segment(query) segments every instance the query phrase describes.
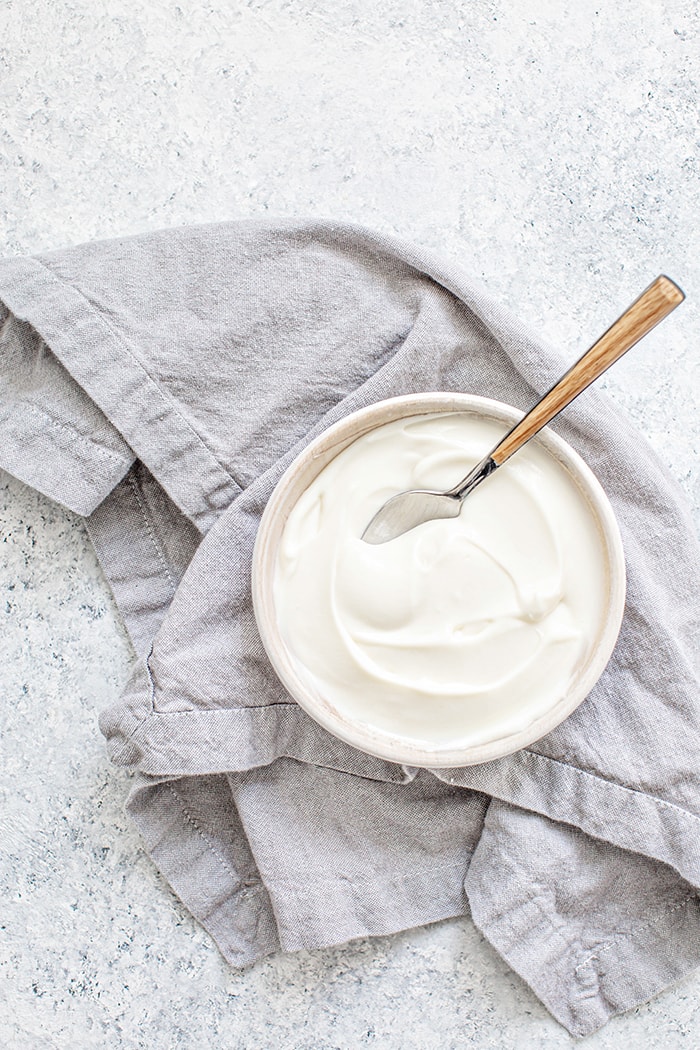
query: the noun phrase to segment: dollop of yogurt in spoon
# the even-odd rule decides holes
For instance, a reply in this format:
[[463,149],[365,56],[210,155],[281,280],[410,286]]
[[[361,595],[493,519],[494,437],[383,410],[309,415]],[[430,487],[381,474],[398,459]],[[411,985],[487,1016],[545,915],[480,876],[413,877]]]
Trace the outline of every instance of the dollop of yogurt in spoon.
[[503,425],[466,413],[419,415],[387,424],[357,439],[325,467],[294,506],[285,525],[274,573],[274,601],[281,634],[303,680],[345,717],[422,744],[463,746],[485,743],[522,730],[560,701],[590,651],[605,607],[607,579],[603,545],[592,510],[566,468],[534,441],[467,497],[459,518],[430,521],[388,543],[373,546],[360,539],[367,522],[390,495],[413,488],[448,489],[502,436]]

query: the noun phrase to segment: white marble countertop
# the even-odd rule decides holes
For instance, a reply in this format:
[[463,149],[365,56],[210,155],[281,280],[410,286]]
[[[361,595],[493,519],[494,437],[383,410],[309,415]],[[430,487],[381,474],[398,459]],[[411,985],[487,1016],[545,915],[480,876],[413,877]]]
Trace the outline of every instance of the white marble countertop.
[[[0,11],[2,190],[0,216],[5,253],[28,253],[91,239],[179,224],[256,215],[320,215],[348,219],[404,235],[461,260],[527,323],[577,353],[661,270],[685,286],[688,303],[608,375],[609,394],[632,415],[700,513],[700,358],[697,341],[700,290],[699,9],[693,0],[556,3],[552,0],[381,0],[234,0],[230,3],[105,0],[9,0]],[[231,971],[152,866],[122,812],[126,777],[108,764],[95,716],[120,692],[133,656],[81,522],[5,475],[0,478],[0,665],[4,754],[0,806],[2,1041],[7,1050],[81,1048],[348,1050],[359,1048],[566,1047],[574,1043],[466,919],[330,950],[269,959],[246,973]],[[586,1041],[592,1049],[700,1046],[700,976],[687,979]]]

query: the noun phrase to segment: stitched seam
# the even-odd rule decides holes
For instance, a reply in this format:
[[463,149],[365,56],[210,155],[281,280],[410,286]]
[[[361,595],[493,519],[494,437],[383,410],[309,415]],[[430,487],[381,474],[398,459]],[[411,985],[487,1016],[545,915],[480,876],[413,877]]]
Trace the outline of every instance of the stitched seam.
[[[312,874],[307,871],[305,875],[306,880],[310,878],[318,882],[335,882],[340,878],[344,881],[350,883],[372,881],[373,885],[378,881],[375,873],[356,872],[351,875],[328,875],[321,873]],[[420,878],[440,872],[454,871],[458,870],[457,865],[442,864],[440,865],[401,875],[395,875],[381,881],[386,884],[399,883]],[[288,881],[298,882],[298,877],[291,878],[286,868]],[[462,867],[458,869],[462,871]]]
[[[523,754],[542,759],[589,778],[609,787],[640,796],[655,805],[667,808],[684,817],[700,823],[700,818],[684,808],[660,799],[653,795],[647,795],[643,792],[620,785],[601,777],[586,772],[563,762],[523,749]],[[216,709],[223,711],[234,711],[243,712],[284,708],[298,708],[297,703],[278,703],[235,708]],[[214,713],[210,710],[203,712],[196,710],[162,712],[154,710],[159,719],[168,719],[182,717],[189,717],[194,714],[207,713]],[[140,720],[127,739],[131,741],[139,730],[147,720],[147,716]],[[155,694],[155,686],[147,664],[153,695]]]
[[57,419],[41,407],[32,403],[26,402],[21,405],[24,413],[30,414],[34,413],[42,417],[42,421],[68,434],[73,439],[77,438],[89,442],[96,452],[111,460],[116,464],[122,465],[129,462],[128,457],[123,457],[100,444],[91,436],[82,432],[77,428],[66,422]]
[[176,584],[172,575],[163,549],[159,541],[150,521],[141,495],[132,472],[128,477],[129,483],[143,518],[147,531],[159,561],[169,584],[174,594],[176,589]]
[[154,648],[154,643],[152,643],[145,658],[145,667],[150,689],[149,693],[150,709],[149,713],[140,720],[137,726],[127,739],[131,741],[138,731],[149,717],[156,713],[155,702],[155,682],[150,663]]
[[[603,954],[619,944],[621,940],[638,935],[649,929],[656,927],[671,914],[687,906],[690,901],[700,899],[696,893],[691,893],[680,901],[666,907],[652,919],[627,933],[623,932],[618,935],[617,939],[598,946],[595,951],[585,958],[574,970],[574,974],[578,974],[584,967],[589,966]],[[652,913],[647,911],[647,915]]]
[[604,942],[597,948],[595,952],[584,958],[584,960],[575,967],[573,971],[574,975],[579,975],[581,970],[588,966],[591,966],[594,961],[599,958],[600,955],[612,948],[619,942],[617,941]]
[[[171,712],[158,710],[155,706],[156,685],[150,664],[150,660],[153,654],[154,645],[152,644],[144,661],[146,672],[150,687],[150,693],[149,697],[150,709],[137,723],[128,735],[119,744],[117,754],[129,749],[128,745],[134,740],[145,724],[152,717],[156,716],[160,720],[192,715],[193,714],[202,713],[197,710]],[[291,703],[289,704],[275,704],[249,708],[239,708],[238,711],[259,710],[281,707],[299,709],[297,704]]]
[[236,889],[243,888],[243,895],[254,888],[261,888],[261,883],[257,880],[243,880],[231,865],[218,851],[196,821],[182,799],[175,790],[170,782],[168,788],[178,805],[186,822],[194,828],[212,854],[229,874],[233,875],[236,881]]
[[537,910],[546,924],[556,936],[567,951],[571,950],[571,943],[558,927],[552,924],[552,912],[545,907],[539,895],[534,895],[529,901]]
[[522,753],[541,760],[547,763],[552,763],[570,771],[578,776],[591,779],[610,788],[617,790],[652,801],[657,806],[668,809],[700,824],[700,817],[683,807],[659,798],[655,795],[651,795],[639,790],[622,785],[559,760],[525,749]]
[[[155,711],[160,719],[167,719],[204,714],[214,714],[220,712],[241,712],[258,711],[285,708],[300,710],[299,705],[295,703],[271,703],[273,704],[253,705],[245,707],[231,708],[194,708],[186,710],[172,711]],[[142,723],[139,723],[138,729]]]
[[84,294],[81,290],[70,282],[66,281],[38,259],[33,259],[35,263],[60,284],[64,285],[69,288],[79,296],[92,316],[110,335],[119,344],[138,370],[153,384],[159,394],[209,457],[239,488],[244,489],[218,459],[206,443],[181,412],[176,403],[150,374],[118,332],[108,320]]
[[149,697],[150,709],[139,721],[126,738],[119,742],[117,751],[117,755],[129,750],[128,746],[134,739],[143,726],[150,718],[158,713],[155,707],[155,682],[150,663],[151,658],[153,654],[154,643],[152,643],[146,656],[144,662],[145,669],[149,685]]

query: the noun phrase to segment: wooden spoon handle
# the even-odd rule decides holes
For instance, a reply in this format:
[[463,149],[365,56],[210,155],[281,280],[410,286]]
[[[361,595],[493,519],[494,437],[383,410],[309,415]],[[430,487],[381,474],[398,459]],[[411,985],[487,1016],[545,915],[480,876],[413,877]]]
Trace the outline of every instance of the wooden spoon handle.
[[681,289],[667,277],[661,275],[647,288],[598,340],[511,430],[489,455],[498,466],[504,462],[625,353],[681,303],[685,297]]

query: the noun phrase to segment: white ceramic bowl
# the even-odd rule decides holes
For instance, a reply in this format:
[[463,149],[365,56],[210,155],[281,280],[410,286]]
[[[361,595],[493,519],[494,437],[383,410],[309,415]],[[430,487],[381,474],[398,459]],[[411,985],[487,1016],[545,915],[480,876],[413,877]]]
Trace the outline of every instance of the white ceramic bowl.
[[608,585],[608,602],[587,658],[567,692],[548,711],[522,731],[477,746],[420,746],[414,741],[353,720],[301,679],[279,630],[273,597],[273,582],[278,546],[289,514],[299,497],[327,464],[354,440],[379,426],[404,417],[440,412],[463,412],[504,423],[504,433],[523,413],[502,403],[471,395],[452,393],[427,393],[398,397],[373,404],[340,420],[309,444],[286,471],[276,487],[263,514],[253,554],[252,589],[254,608],[261,639],[273,666],[284,686],[301,707],[332,734],[365,752],[393,761],[419,767],[453,767],[482,763],[512,753],[538,740],[569,716],[591,690],[611,657],[621,624],[625,597],[625,565],[621,539],[613,511],[600,483],[575,451],[547,427],[534,440],[564,467],[589,504],[600,531]]

